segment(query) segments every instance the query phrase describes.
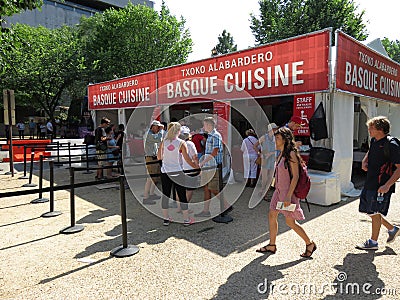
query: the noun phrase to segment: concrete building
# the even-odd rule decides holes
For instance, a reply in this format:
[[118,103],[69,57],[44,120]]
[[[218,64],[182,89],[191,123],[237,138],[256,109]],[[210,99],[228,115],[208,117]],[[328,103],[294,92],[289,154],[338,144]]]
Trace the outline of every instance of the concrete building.
[[86,16],[88,17],[98,12],[102,12],[110,8],[114,8],[116,9],[125,7],[130,2],[134,4],[144,4],[152,8],[154,7],[154,3],[152,1],[144,0],[68,0],[64,1],[56,0],[44,0],[41,9],[37,9],[30,11],[29,10],[6,18],[6,27],[11,24],[20,23],[35,26],[41,25],[48,28],[56,28],[65,25],[74,25],[78,24],[82,16]]

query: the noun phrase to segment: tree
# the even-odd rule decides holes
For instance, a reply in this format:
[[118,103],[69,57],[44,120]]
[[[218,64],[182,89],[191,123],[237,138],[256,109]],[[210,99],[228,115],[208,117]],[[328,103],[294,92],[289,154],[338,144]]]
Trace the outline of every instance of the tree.
[[353,0],[260,0],[260,16],[258,17],[251,15],[251,28],[257,44],[263,44],[323,29],[328,27],[332,27],[334,32],[338,28],[358,40],[365,40],[368,36],[363,19],[365,11],[357,12],[358,7]]
[[221,35],[218,36],[218,39],[219,43],[215,46],[216,54],[226,54],[232,52],[237,51],[237,45],[235,44],[234,43],[233,37],[224,29]]
[[38,8],[40,8],[43,4],[43,0],[0,0],[0,22],[1,20],[1,16],[10,16],[22,10],[32,10]]
[[390,41],[388,38],[384,38],[382,41],[382,43],[386,51],[391,59],[399,63],[400,63],[400,41],[398,40],[394,41]]
[[0,30],[1,28],[0,35],[0,74],[1,76],[5,69],[5,51],[10,50],[14,47],[13,40],[9,40],[6,35],[9,31],[9,28],[3,26],[4,21],[3,16],[10,16],[23,10],[31,10],[39,8],[43,5],[43,0],[0,0]]
[[146,6],[129,4],[123,9],[117,10],[111,9],[89,18],[82,19],[79,27],[85,54],[87,70],[87,82],[98,82],[145,72],[159,68],[186,62],[188,56],[192,49],[192,42],[189,31],[185,27],[185,21],[182,17],[179,21],[171,14],[163,2],[160,13]]
[[2,77],[1,87],[15,90],[16,94],[16,100],[18,105],[27,105],[43,109],[50,118],[54,118],[54,113],[56,108],[60,103],[63,93],[72,83],[80,78],[80,71],[84,68],[79,40],[76,28],[66,26],[56,29],[48,29],[42,26],[36,27],[20,24],[15,24],[6,35],[7,40],[15,46],[4,51],[4,56],[6,60],[5,67],[5,71]]

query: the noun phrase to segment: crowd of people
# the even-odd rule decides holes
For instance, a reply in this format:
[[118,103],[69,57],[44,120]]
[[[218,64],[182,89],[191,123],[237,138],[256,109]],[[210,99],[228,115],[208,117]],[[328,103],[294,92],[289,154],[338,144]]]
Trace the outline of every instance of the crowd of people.
[[[221,134],[215,129],[215,122],[212,116],[204,119],[203,128],[192,132],[187,126],[183,126],[177,122],[171,122],[168,127],[156,120],[152,122],[149,129],[144,138],[145,161],[149,176],[146,180],[144,190],[143,205],[154,205],[160,197],[154,193],[156,183],[161,179],[162,193],[162,205],[164,220],[163,224],[167,226],[172,221],[167,210],[176,203],[169,203],[173,185],[176,191],[176,198],[179,202],[176,206],[178,212],[183,214],[183,224],[187,226],[195,222],[188,214],[193,212],[188,209],[188,203],[191,199],[194,190],[200,187],[204,187],[204,209],[193,216],[198,217],[211,217],[210,204],[211,195],[217,196],[224,204],[225,210],[221,213],[227,213],[233,209],[223,197],[220,192],[222,183],[220,171],[222,164],[223,147]],[[199,168],[204,168],[200,176]],[[159,161],[162,161],[161,168]]]
[[[173,221],[169,214],[171,193],[175,190],[179,205],[177,209],[183,216],[183,225],[188,226],[195,222],[194,218],[190,217],[191,211],[188,206],[194,190],[200,187],[204,188],[204,206],[201,212],[195,213],[193,217],[211,217],[210,206],[211,195],[215,195],[223,205],[222,215],[229,212],[234,208],[223,198],[221,168],[223,160],[223,147],[221,134],[217,131],[214,117],[208,117],[203,120],[203,128],[193,131],[178,122],[171,122],[167,126],[156,120],[152,122],[149,129],[143,133],[146,168],[149,175],[144,186],[143,205],[156,205],[156,200],[162,198],[161,203],[163,218],[163,225],[167,226]],[[255,186],[258,173],[261,173],[261,188],[258,196],[270,201],[268,217],[270,238],[268,244],[255,250],[260,253],[275,253],[277,249],[276,243],[278,228],[278,214],[285,216],[286,223],[305,242],[305,249],[301,257],[311,257],[318,247],[297,221],[305,219],[300,200],[294,193],[299,176],[299,168],[304,163],[299,152],[299,145],[295,140],[293,131],[303,125],[301,118],[293,117],[282,128],[273,123],[267,125],[265,134],[258,138],[252,129],[247,130],[241,148],[243,153],[244,175],[247,187],[251,188]],[[388,222],[385,218],[389,208],[391,195],[394,191],[395,182],[400,178],[400,146],[397,139],[389,139],[390,123],[386,117],[375,117],[367,121],[368,130],[371,138],[371,146],[362,163],[362,167],[367,173],[367,181],[361,194],[359,212],[368,214],[372,220],[372,229],[371,238],[364,243],[357,245],[357,249],[374,250],[378,249],[377,238],[382,224],[388,229],[388,243],[393,242],[400,233],[400,228]],[[110,120],[103,118],[100,125],[96,130],[96,141],[106,142],[107,146],[105,150],[97,150],[98,158],[108,158],[111,164],[118,160],[114,155],[115,150],[121,151],[124,126],[120,125],[119,130],[114,133]],[[162,196],[155,194],[155,184],[161,180]],[[266,194],[272,184],[273,188],[272,198],[268,199]],[[102,172],[99,168],[96,179],[102,178]],[[111,172],[107,172],[107,178],[114,176]],[[99,166],[104,163],[100,159]],[[258,170],[257,160],[260,160]]]
[[[31,139],[35,139],[35,129],[36,131],[36,138],[39,139],[51,139],[55,137],[55,134],[53,122],[49,119],[45,122],[40,122],[36,123],[33,119],[30,119],[27,125],[21,120],[16,124],[16,128],[18,129],[18,133],[19,139],[25,139],[25,132],[27,127],[29,130],[29,138]],[[5,129],[6,131],[6,138],[8,141],[9,137],[9,131],[8,133],[9,128],[7,125]]]

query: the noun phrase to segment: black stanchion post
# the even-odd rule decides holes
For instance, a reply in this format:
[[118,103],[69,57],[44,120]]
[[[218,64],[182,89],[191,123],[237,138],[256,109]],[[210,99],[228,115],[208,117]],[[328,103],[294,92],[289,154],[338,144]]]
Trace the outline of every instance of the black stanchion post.
[[61,142],[57,141],[57,162],[54,164],[58,165],[62,165],[62,163],[60,161],[60,143]]
[[34,157],[35,153],[34,148],[31,148],[31,152],[30,165],[30,169],[29,182],[21,186],[24,187],[36,187],[37,185],[33,183],[32,184],[33,169]]
[[26,174],[27,166],[26,158],[27,154],[27,147],[28,146],[24,145],[24,174],[21,178],[20,176],[19,179],[28,179],[27,172]]
[[89,170],[89,146],[87,143],[85,146],[86,153],[85,157],[86,161],[86,171],[83,172],[83,174],[92,174],[93,172]]
[[212,220],[217,223],[228,223],[234,220],[233,219],[233,218],[227,214],[226,210],[225,212],[223,193],[223,187],[222,168],[222,164],[218,164],[217,168],[219,175],[219,190],[220,208],[221,214],[213,218]]
[[64,229],[60,231],[60,233],[67,234],[71,234],[79,232],[83,230],[85,226],[81,225],[76,225],[75,222],[75,197],[74,178],[74,174],[75,170],[72,166],[69,170],[70,176],[70,210],[71,222],[71,226]]
[[40,155],[39,158],[39,193],[39,197],[31,201],[30,203],[35,204],[40,203],[44,203],[49,201],[49,199],[47,198],[43,198],[42,187],[43,189],[43,155]]
[[49,161],[50,175],[49,174],[50,178],[49,180],[50,182],[50,211],[41,215],[41,217],[54,217],[62,214],[62,212],[58,211],[54,211],[54,163],[53,161]]
[[68,161],[69,167],[70,169],[72,165],[71,158],[71,144],[72,143],[68,142]]
[[123,242],[122,246],[117,247],[113,249],[110,253],[112,256],[117,257],[124,257],[131,256],[139,252],[139,248],[137,246],[133,245],[128,245],[127,234],[126,210],[125,185],[124,182],[124,177],[122,174],[119,178],[120,190],[121,210],[122,232],[122,236]]

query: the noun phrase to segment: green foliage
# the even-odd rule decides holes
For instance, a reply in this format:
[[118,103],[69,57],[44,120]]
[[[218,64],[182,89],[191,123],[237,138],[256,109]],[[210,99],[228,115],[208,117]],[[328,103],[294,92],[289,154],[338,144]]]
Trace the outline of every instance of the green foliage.
[[399,63],[400,63],[400,41],[398,40],[394,41],[390,41],[388,38],[384,38],[382,41],[382,43],[386,51],[391,59]]
[[126,8],[119,10],[110,9],[101,14],[97,14],[92,17],[82,19],[79,27],[86,60],[87,71],[85,79],[89,82],[98,82],[137,74],[163,67],[184,63],[192,49],[192,41],[188,31],[184,26],[186,21],[182,18],[178,21],[175,17],[170,15],[168,8],[163,4],[159,14],[148,6],[128,4]]
[[235,44],[234,43],[233,37],[224,29],[221,35],[218,36],[218,40],[219,42],[216,46],[215,48],[217,52],[216,54],[226,54],[228,53],[237,51],[237,45]]
[[[17,24],[3,31],[0,35],[0,89],[6,88],[15,90],[17,105],[27,105],[43,109],[49,117],[53,118],[56,107],[65,99],[76,104],[76,111],[80,110],[80,103],[86,93],[86,85],[90,82],[98,82],[141,73],[163,67],[186,62],[188,56],[192,48],[192,42],[183,18],[177,20],[163,3],[160,14],[146,6],[129,4],[125,9],[116,10],[111,9],[89,18],[83,18],[81,24],[76,27],[64,27],[51,30],[44,27],[31,27],[27,25]],[[72,108],[69,112],[69,119],[76,114]],[[69,102],[62,105],[69,106]]]
[[36,8],[40,8],[43,4],[43,0],[0,0],[0,16],[10,16],[22,10],[32,10]]
[[339,29],[358,40],[365,40],[367,37],[366,26],[363,21],[364,11],[357,13],[357,6],[353,0],[260,0],[260,17],[251,15],[251,29],[256,40],[257,44],[263,44],[331,27],[335,30]]
[[43,109],[49,117],[53,118],[55,109],[59,104],[63,91],[75,81],[79,78],[80,71],[84,69],[84,61],[81,54],[77,32],[75,28],[65,26],[61,28],[51,30],[41,26],[37,27],[31,27],[27,25],[20,24],[16,24],[3,37],[8,43],[9,47],[2,53],[4,72],[2,75],[1,87],[15,90],[17,105],[27,105]]

